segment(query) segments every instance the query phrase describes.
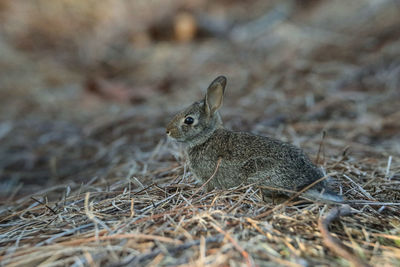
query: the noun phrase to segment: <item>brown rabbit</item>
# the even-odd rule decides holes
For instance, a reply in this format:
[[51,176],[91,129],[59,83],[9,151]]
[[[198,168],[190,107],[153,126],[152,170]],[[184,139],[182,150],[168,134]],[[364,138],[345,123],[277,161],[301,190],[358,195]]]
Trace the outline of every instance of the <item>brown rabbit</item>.
[[[218,110],[222,105],[224,92],[226,85],[226,80],[225,76],[219,76],[211,83],[203,100],[194,103],[176,115],[168,124],[166,133],[175,140],[186,144],[185,150],[188,156],[190,169],[197,179],[204,183],[216,172],[207,185],[208,190],[215,188],[225,189],[244,184],[256,184],[260,186],[279,188],[285,190],[298,191],[324,176],[323,172],[311,162],[309,158],[298,148],[290,144],[268,137],[260,136],[244,132],[233,132],[224,128]],[[302,194],[309,198],[337,202],[343,202],[341,197],[327,190],[327,181],[323,180]],[[277,193],[266,189],[262,189],[264,197],[268,198]],[[288,195],[284,190],[279,193]],[[220,159],[220,165],[216,167]]]

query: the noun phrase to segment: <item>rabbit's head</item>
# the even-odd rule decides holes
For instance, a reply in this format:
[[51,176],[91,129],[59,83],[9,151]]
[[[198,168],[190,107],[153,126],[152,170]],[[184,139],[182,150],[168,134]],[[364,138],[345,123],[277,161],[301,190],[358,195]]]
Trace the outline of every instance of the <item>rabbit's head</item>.
[[226,84],[226,78],[223,76],[218,76],[209,86],[204,99],[193,104],[177,114],[169,123],[166,130],[167,135],[179,142],[182,142],[191,145],[197,144],[206,139],[218,128],[222,127],[222,122],[220,116],[217,111],[222,105],[224,92]]

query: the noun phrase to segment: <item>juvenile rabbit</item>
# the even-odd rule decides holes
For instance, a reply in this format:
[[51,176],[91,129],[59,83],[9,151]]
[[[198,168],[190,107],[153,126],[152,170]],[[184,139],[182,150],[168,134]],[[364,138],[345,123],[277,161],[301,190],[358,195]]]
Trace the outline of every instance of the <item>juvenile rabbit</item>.
[[[190,169],[197,179],[204,183],[214,174],[214,176],[207,185],[208,190],[215,188],[225,189],[237,186],[241,184],[256,184],[262,186],[278,188],[286,190],[298,191],[324,176],[321,170],[314,165],[302,150],[290,144],[268,137],[260,136],[244,132],[235,132],[224,129],[218,110],[222,105],[226,81],[225,76],[219,76],[211,83],[203,100],[194,103],[176,115],[167,126],[166,133],[175,140],[186,144],[185,149],[188,157]],[[341,202],[343,198],[327,190],[327,182],[324,180],[306,191],[303,195],[310,198],[336,202]],[[266,189],[261,189],[265,198],[270,198],[277,193]],[[280,190],[280,194],[288,194],[285,192]],[[220,163],[217,169],[217,164],[220,159]]]

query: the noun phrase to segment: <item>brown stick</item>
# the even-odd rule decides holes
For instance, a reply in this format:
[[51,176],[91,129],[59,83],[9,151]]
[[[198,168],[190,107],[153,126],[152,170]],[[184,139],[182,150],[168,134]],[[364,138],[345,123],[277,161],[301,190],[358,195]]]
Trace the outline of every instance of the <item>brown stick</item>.
[[334,238],[330,233],[328,229],[330,224],[335,220],[340,218],[340,216],[347,216],[352,214],[351,209],[350,211],[350,206],[346,205],[341,205],[343,206],[332,208],[325,218],[320,217],[318,221],[318,226],[322,236],[324,244],[337,255],[344,258],[350,262],[356,267],[370,267],[372,266],[365,262],[354,254],[339,240]]
[[219,232],[224,235],[241,254],[246,261],[246,265],[249,267],[251,267],[255,266],[254,261],[249,253],[242,248],[237,242],[229,233],[225,231],[215,223],[210,224]]
[[322,138],[320,142],[318,151],[317,156],[315,161],[315,165],[316,164],[318,165],[319,164],[320,156],[321,151],[323,150],[324,140],[326,136],[326,131],[323,131],[322,134]]
[[41,201],[31,196],[30,198],[35,201],[44,206],[48,209],[54,214],[57,215],[57,212],[49,206]]

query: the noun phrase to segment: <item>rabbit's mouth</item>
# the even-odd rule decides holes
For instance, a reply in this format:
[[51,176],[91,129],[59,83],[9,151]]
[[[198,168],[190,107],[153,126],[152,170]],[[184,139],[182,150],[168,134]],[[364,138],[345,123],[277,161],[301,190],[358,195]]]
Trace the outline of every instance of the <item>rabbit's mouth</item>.
[[179,142],[183,142],[185,141],[182,137],[178,136],[172,131],[169,131],[168,128],[166,132],[168,139],[173,140]]
[[186,139],[182,133],[181,134],[181,130],[173,127],[167,127],[166,132],[167,136],[175,141],[179,142],[183,142],[187,140]]

